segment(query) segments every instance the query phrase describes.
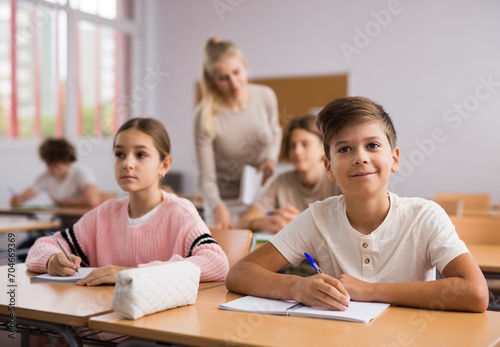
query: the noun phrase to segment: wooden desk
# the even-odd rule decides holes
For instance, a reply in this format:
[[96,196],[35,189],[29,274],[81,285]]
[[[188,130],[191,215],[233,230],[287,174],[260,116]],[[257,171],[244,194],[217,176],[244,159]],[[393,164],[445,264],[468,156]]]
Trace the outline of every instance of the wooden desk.
[[37,208],[22,207],[20,208],[12,208],[9,206],[2,206],[0,209],[0,214],[17,214],[24,215],[47,214],[51,214],[59,216],[68,217],[81,217],[86,213],[91,210],[91,208],[85,207],[51,207],[43,208],[45,207]]
[[0,276],[2,283],[6,283],[0,296],[0,315],[9,315],[12,311],[7,310],[10,298],[6,294],[8,289],[15,289],[15,311],[16,317],[24,318],[53,323],[76,326],[86,326],[90,317],[109,312],[114,292],[114,286],[81,287],[71,283],[30,283],[30,277],[38,274],[26,270],[26,264],[16,264],[15,283],[9,283],[17,286],[7,288],[8,266],[0,266]]
[[6,207],[0,207],[0,215],[5,214],[14,214],[21,215],[34,216],[37,214],[47,214],[55,216],[59,219],[61,224],[60,226],[62,229],[67,228],[72,226],[86,213],[92,209],[84,207],[76,208],[63,208],[59,207],[39,208],[11,208],[10,206]]
[[[44,282],[30,283],[30,277],[39,275],[26,269],[26,264],[17,264],[15,274],[16,296],[16,316],[20,317],[61,324],[77,326],[86,326],[90,317],[105,313],[112,312],[110,308],[114,292],[114,286],[81,287],[73,283],[56,283]],[[7,288],[3,288],[0,297],[0,314],[9,316],[8,306],[10,297],[6,296]],[[225,285],[223,281],[200,283],[199,291]],[[0,266],[0,280],[7,285],[8,273],[8,266]]]
[[[9,314],[15,313],[17,324],[28,326],[34,326],[52,331],[64,337],[71,346],[81,346],[80,338],[67,326],[87,327],[90,318],[98,315],[113,312],[110,308],[114,292],[114,286],[81,287],[71,283],[30,283],[30,277],[38,274],[26,270],[26,264],[16,264],[16,271],[12,273],[15,277],[15,283],[9,283],[8,266],[0,266],[0,277],[5,284],[0,297],[0,321],[9,321]],[[224,282],[207,282],[200,284],[199,290],[201,291],[223,286]],[[13,297],[15,302],[15,311],[9,311],[9,303]],[[8,293],[12,288],[16,294],[11,297]]]
[[433,345],[462,346],[490,346],[500,343],[500,312],[488,311],[482,314],[423,310],[399,307],[391,307],[384,313],[369,324],[310,318],[268,315],[219,310],[217,305],[241,296],[227,291],[224,285],[199,292],[196,304],[158,313],[135,320],[128,320],[115,313],[90,318],[89,327],[93,329],[127,335],[139,338],[195,346],[224,346],[228,345],[247,346],[425,346]]
[[59,228],[61,225],[60,221],[40,221],[26,216],[14,215],[0,215],[0,233],[4,233],[16,231],[40,230],[47,229]]
[[483,272],[500,273],[500,245],[478,244],[467,244],[467,247],[476,261],[480,268]]
[[225,282],[202,282],[199,284],[199,288],[198,291],[201,291],[225,285]]

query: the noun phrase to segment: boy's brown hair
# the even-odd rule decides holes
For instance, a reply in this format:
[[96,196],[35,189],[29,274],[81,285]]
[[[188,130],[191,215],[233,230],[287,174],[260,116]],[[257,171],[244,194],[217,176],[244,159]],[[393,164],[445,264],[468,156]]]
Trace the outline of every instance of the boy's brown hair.
[[69,164],[75,162],[77,159],[75,148],[73,146],[70,142],[63,138],[48,138],[43,141],[39,147],[39,156],[46,164],[63,163]]
[[342,128],[348,125],[369,121],[377,121],[381,122],[392,149],[396,148],[397,134],[391,118],[385,111],[382,106],[365,97],[342,97],[334,100],[322,109],[318,115],[316,124],[323,134],[323,145],[327,159],[330,160],[330,144],[334,136],[338,134]]

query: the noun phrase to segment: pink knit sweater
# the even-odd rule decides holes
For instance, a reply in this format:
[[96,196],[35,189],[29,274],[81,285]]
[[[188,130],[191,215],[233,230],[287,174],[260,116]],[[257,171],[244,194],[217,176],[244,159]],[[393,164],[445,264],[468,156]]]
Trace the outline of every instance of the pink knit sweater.
[[[188,260],[201,268],[201,281],[224,281],[228,270],[228,261],[224,252],[211,236],[210,232],[193,205],[189,201],[163,191],[163,201],[158,211],[145,225],[131,228],[127,220],[129,201],[129,197],[118,200],[109,200],[86,214],[71,229],[55,234],[65,251],[80,256],[90,267],[100,267],[108,265],[131,267],[156,265],[175,261]],[[42,273],[47,272],[46,263],[53,254],[61,251],[52,237],[42,237],[37,240],[28,253],[26,264],[29,270]]]

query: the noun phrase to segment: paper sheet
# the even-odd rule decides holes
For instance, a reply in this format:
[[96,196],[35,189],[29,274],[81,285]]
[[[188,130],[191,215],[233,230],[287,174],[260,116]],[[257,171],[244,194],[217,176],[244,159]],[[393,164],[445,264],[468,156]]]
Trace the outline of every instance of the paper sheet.
[[300,304],[290,300],[286,301],[248,296],[226,303],[220,304],[218,308],[229,310],[270,314],[296,316],[342,320],[367,323],[385,311],[391,305],[386,303],[366,302],[359,302],[351,301],[349,307],[346,311],[337,311],[331,310],[321,307],[311,307]]
[[79,273],[75,273],[74,275],[70,276],[52,276],[48,274],[44,274],[32,277],[30,279],[31,282],[58,282],[75,283],[79,280],[87,276],[92,270],[97,269],[94,267],[83,267],[78,269]]

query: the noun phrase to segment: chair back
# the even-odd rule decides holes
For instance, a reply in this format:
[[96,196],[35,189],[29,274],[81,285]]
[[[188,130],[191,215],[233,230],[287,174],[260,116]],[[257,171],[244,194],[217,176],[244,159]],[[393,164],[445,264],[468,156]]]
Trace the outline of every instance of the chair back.
[[463,200],[463,215],[487,215],[491,214],[490,207],[491,209],[490,199],[490,195],[486,193],[482,194],[469,194],[447,193],[441,192],[436,195],[436,202],[443,201]]
[[452,221],[459,236],[466,244],[495,244],[500,245],[500,218],[496,217],[466,216],[460,217],[454,216],[450,216],[451,221]]
[[439,204],[445,211],[449,216],[463,216],[464,202],[462,199],[442,200],[440,200],[436,199],[435,202]]
[[251,243],[252,237],[252,231],[245,229],[222,229],[210,228],[211,235],[217,242],[226,254],[228,258],[230,268],[239,260],[245,256],[249,251]]

